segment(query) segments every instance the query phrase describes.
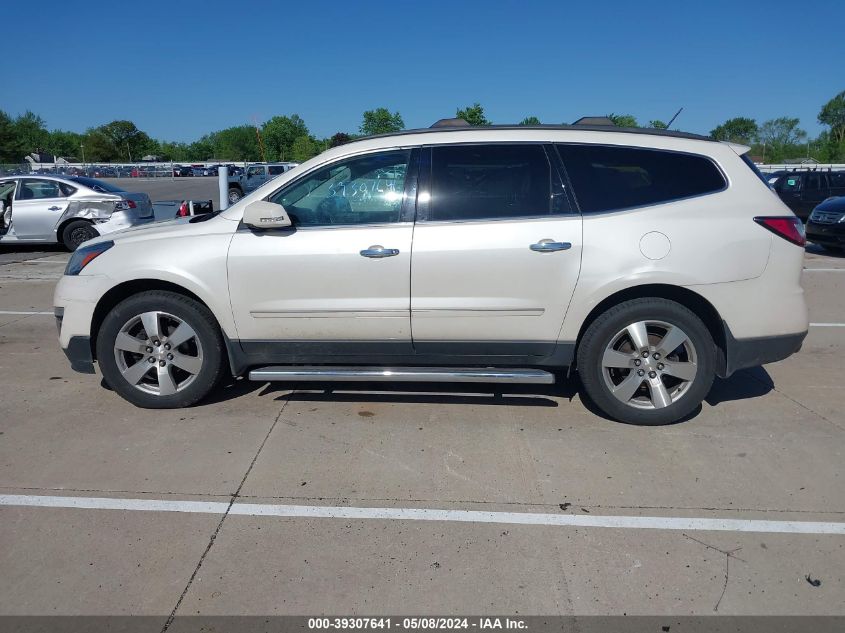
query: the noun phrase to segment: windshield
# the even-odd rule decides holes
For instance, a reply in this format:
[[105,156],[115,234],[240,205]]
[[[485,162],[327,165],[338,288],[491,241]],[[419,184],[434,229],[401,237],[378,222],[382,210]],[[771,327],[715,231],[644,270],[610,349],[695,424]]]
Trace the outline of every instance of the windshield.
[[84,177],[68,177],[67,179],[99,192],[120,193],[124,193],[124,190],[111,184],[96,179]]

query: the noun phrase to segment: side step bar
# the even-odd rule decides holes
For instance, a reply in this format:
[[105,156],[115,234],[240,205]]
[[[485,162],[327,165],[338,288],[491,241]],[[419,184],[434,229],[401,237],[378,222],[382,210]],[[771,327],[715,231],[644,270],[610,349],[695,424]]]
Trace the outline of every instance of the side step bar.
[[250,371],[249,379],[255,381],[315,381],[366,382],[374,381],[417,382],[506,383],[515,384],[552,384],[556,381],[553,373],[535,369],[398,367],[317,366],[270,366]]

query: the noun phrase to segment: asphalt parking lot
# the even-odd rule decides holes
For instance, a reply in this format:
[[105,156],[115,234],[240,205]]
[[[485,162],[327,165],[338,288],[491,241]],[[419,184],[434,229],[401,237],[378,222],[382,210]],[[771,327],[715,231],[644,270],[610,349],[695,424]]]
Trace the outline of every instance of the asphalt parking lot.
[[813,326],[801,352],[788,360],[718,381],[698,415],[680,424],[642,429],[604,420],[582,405],[575,379],[550,387],[337,385],[229,384],[210,401],[187,410],[151,411],[137,409],[100,385],[100,377],[72,373],[57,344],[51,297],[68,255],[58,250],[0,250],[0,600],[0,614],[139,614],[157,616],[149,626],[159,631],[174,614],[624,614],[845,614],[845,417],[842,379],[845,367],[845,260],[808,251],[804,278]]

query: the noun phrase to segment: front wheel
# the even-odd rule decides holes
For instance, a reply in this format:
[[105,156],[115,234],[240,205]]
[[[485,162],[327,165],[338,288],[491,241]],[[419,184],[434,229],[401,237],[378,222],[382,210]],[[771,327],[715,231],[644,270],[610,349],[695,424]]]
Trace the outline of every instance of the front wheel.
[[644,298],[623,302],[600,315],[586,330],[578,347],[578,369],[586,394],[604,412],[618,421],[639,425],[660,425],[675,422],[693,412],[710,391],[715,375],[715,345],[707,327],[693,312],[676,302],[659,298]]
[[65,247],[70,251],[74,251],[84,242],[95,238],[100,235],[93,226],[88,222],[84,220],[74,220],[67,224],[62,232],[62,241]]
[[230,204],[234,204],[238,202],[241,198],[242,194],[240,190],[235,188],[230,188],[228,191],[228,200]]
[[97,338],[97,357],[103,376],[110,387],[131,403],[144,408],[178,408],[192,405],[210,393],[223,376],[225,363],[225,348],[219,328],[208,308],[188,297],[167,291],[150,291],[134,295],[121,302],[105,317]]

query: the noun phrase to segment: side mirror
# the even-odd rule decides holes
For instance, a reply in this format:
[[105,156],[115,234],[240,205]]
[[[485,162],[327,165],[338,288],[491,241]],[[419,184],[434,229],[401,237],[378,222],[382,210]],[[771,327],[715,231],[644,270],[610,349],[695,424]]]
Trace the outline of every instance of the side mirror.
[[256,201],[247,205],[244,211],[242,222],[246,225],[256,229],[270,229],[290,227],[292,223],[288,214],[282,205],[266,201]]

